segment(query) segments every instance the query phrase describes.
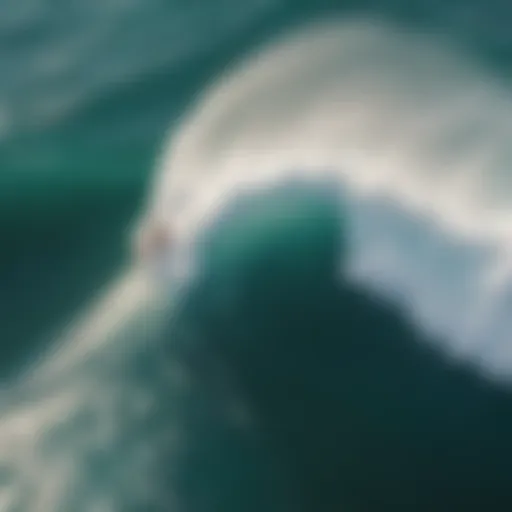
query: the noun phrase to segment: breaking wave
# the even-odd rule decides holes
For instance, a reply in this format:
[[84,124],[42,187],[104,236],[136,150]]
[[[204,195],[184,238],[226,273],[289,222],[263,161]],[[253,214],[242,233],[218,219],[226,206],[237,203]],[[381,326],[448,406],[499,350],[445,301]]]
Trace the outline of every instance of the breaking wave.
[[304,179],[334,179],[339,183],[346,219],[350,256],[341,272],[343,277],[398,305],[447,352],[476,366],[490,376],[507,377],[512,367],[512,352],[508,344],[512,327],[507,310],[511,298],[512,205],[509,139],[512,103],[507,85],[497,80],[445,43],[380,21],[361,21],[321,24],[256,55],[208,92],[173,141],[164,161],[149,213],[150,222],[171,223],[174,232],[189,240],[214,217],[214,212],[225,203],[226,197],[295,176]]
[[[348,258],[340,267],[340,277],[399,307],[449,357],[465,362],[488,377],[504,381],[512,374],[512,351],[509,345],[512,321],[507,309],[512,299],[512,218],[508,138],[512,131],[512,98],[509,88],[436,36],[420,35],[378,20],[356,20],[317,24],[257,52],[207,90],[166,149],[141,227],[149,230],[154,222],[169,225],[177,238],[173,254],[163,254],[167,270],[173,270],[172,261],[189,261],[197,233],[206,228],[230,197],[294,177],[306,180],[336,180],[347,224]],[[163,397],[172,402],[172,389],[181,385],[179,368],[159,357],[149,327],[157,329],[166,309],[148,277],[138,269],[128,271],[60,343],[57,349],[30,370],[30,374],[4,393],[0,433],[0,510],[34,512],[136,510],[151,506],[167,510],[172,496],[151,477],[165,451],[167,457],[178,444],[180,433],[158,424],[156,408]],[[148,312],[144,305],[157,306],[158,316]],[[150,436],[141,432],[148,424],[155,427]],[[140,376],[149,371],[151,384]]]

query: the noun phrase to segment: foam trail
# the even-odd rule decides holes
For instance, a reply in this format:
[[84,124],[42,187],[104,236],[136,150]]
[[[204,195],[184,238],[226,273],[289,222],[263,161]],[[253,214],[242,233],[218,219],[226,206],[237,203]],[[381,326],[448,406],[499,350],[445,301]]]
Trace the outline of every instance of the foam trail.
[[[53,346],[54,353],[37,368],[32,378],[39,380],[47,376],[62,375],[62,372],[72,371],[79,365],[83,365],[87,360],[98,356],[98,350],[101,349],[101,357],[106,357],[106,350],[125,333],[136,328],[149,329],[156,326],[156,318],[154,314],[157,308],[162,307],[163,297],[158,298],[157,288],[154,282],[149,278],[145,269],[134,267],[129,269],[114,281],[97,299],[92,301],[91,307],[84,312],[67,327]],[[123,348],[118,346],[113,348],[119,350]]]
[[[137,499],[129,489],[115,490],[115,478],[120,469],[111,470],[106,476],[112,480],[110,494],[105,495],[94,481],[95,468],[88,468],[88,458],[99,450],[108,453],[115,449],[116,437],[131,427],[122,424],[122,407],[134,417],[143,418],[152,399],[147,390],[136,389],[122,377],[135,358],[146,350],[147,345],[162,324],[171,294],[160,289],[143,266],[134,266],[123,273],[64,331],[51,352],[32,368],[12,387],[4,390],[1,402],[0,439],[0,509],[7,512],[11,511],[41,512],[75,510],[94,510],[115,511],[120,509],[122,500]],[[140,462],[138,455],[134,455],[131,463],[135,469]],[[108,464],[115,466],[116,455],[111,453]],[[128,409],[122,404],[129,399]],[[133,481],[130,486],[135,489],[136,485]],[[138,479],[134,472],[134,481]]]

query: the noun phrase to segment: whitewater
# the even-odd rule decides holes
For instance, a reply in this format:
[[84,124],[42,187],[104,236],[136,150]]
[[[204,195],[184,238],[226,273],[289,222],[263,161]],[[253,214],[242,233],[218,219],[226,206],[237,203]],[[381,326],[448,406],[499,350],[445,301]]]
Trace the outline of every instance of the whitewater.
[[[206,89],[177,130],[170,134],[134,238],[165,227],[172,242],[142,260],[137,259],[60,338],[53,350],[2,394],[0,428],[0,510],[38,512],[123,510],[123,503],[170,502],[140,476],[156,466],[161,438],[141,439],[123,451],[123,463],[118,463],[119,440],[149,416],[163,393],[130,378],[129,368],[144,354],[157,350],[151,344],[181,285],[197,270],[195,262],[197,236],[211,225],[231,197],[291,180],[330,181],[338,188],[349,254],[340,256],[339,280],[356,283],[361,289],[397,306],[448,360],[466,365],[504,387],[512,374],[512,319],[508,310],[512,300],[512,204],[509,137],[512,133],[512,97],[509,85],[438,34],[421,34],[383,20],[369,18],[317,23],[288,34],[249,55]],[[90,455],[100,453],[109,468],[107,478],[97,479]],[[170,380],[178,378],[179,369],[165,367],[162,371]],[[167,433],[172,444],[180,433]]]

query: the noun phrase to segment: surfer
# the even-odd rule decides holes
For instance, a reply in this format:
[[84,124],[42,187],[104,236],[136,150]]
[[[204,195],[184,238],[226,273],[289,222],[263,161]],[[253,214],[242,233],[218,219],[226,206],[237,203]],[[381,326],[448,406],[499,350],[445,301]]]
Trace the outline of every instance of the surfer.
[[172,247],[172,237],[170,228],[162,222],[155,221],[143,222],[142,227],[137,230],[135,237],[134,249],[136,260],[140,262],[147,263],[159,259],[163,255],[168,253]]

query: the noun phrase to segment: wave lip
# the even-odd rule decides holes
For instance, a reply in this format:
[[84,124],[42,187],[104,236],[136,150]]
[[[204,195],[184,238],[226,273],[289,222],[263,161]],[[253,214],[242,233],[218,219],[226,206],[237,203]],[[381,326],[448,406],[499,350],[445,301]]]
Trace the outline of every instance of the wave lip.
[[[352,259],[345,268],[344,277],[395,303],[453,357],[469,362],[491,377],[508,378],[512,363],[506,347],[512,324],[502,312],[511,283],[512,211],[509,136],[512,132],[512,99],[508,86],[440,38],[412,32],[380,19],[356,19],[319,23],[262,48],[208,89],[165,151],[147,210],[149,222],[168,223],[184,245],[194,239],[199,231],[208,227],[228,198],[258,187],[267,187],[291,177],[336,180],[343,191]],[[382,216],[370,213],[380,208]]]

